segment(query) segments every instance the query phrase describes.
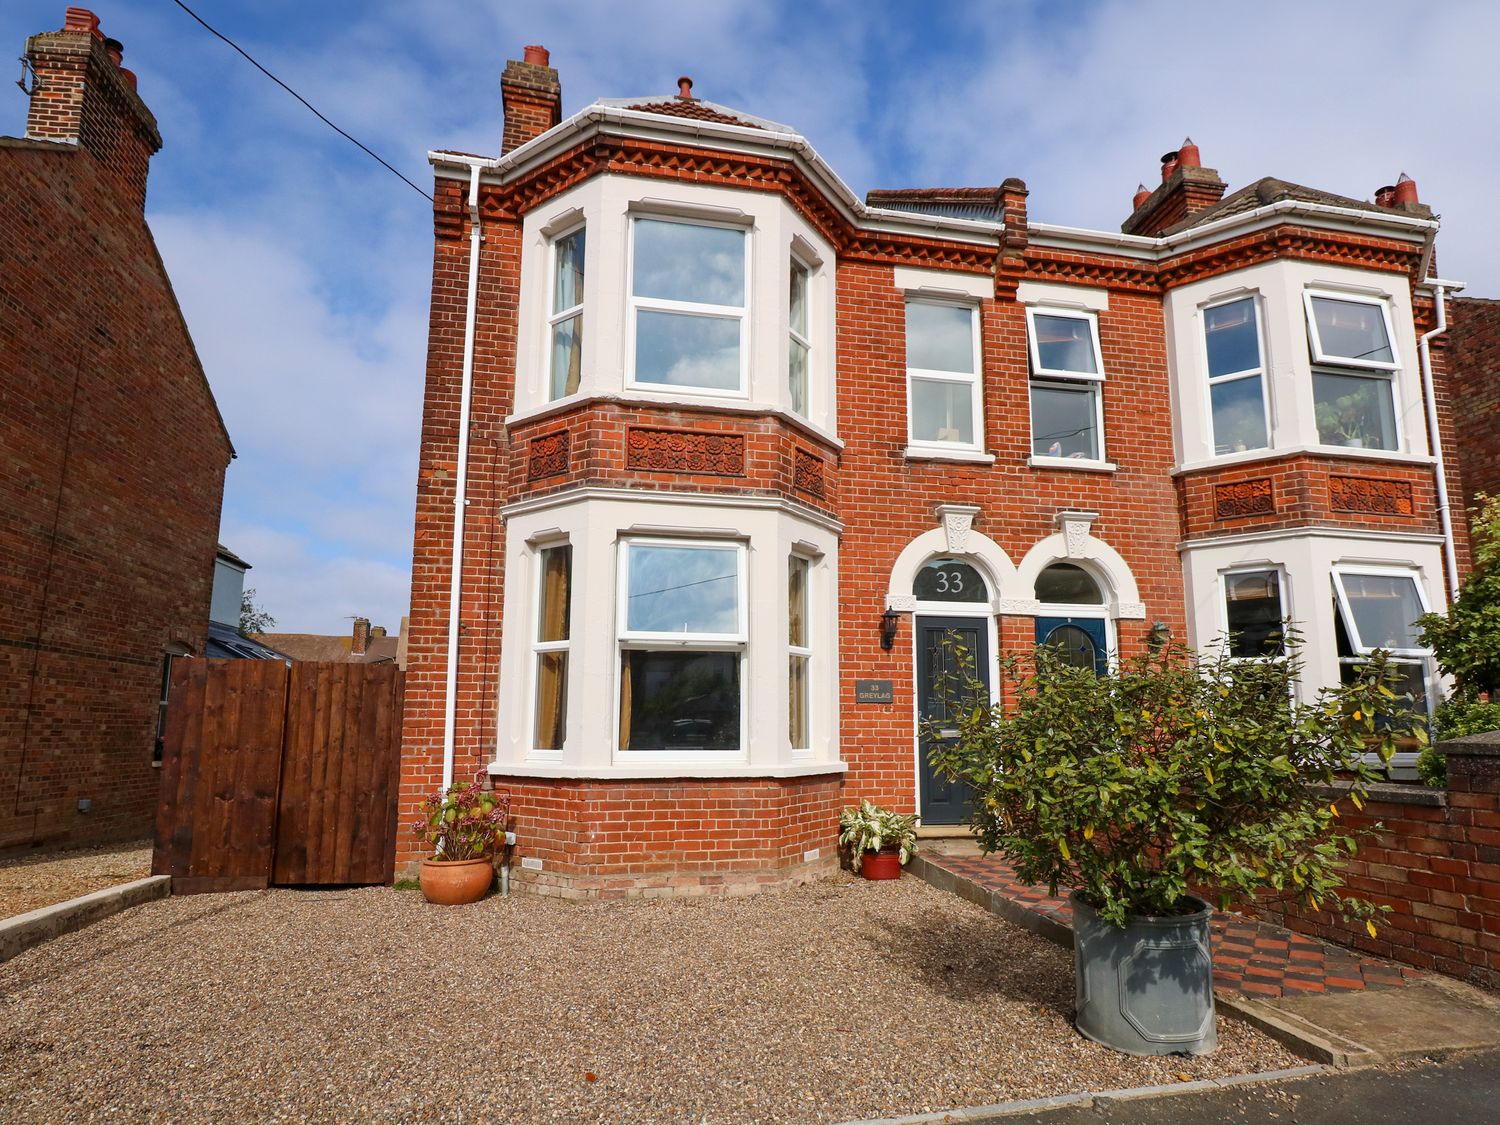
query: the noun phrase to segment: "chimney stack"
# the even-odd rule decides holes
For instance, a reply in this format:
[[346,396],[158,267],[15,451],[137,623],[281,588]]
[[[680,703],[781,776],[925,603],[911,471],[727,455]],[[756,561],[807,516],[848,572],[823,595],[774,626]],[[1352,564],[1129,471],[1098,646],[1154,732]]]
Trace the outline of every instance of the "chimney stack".
[[31,36],[26,45],[26,55],[35,74],[26,127],[27,138],[73,144],[100,162],[136,210],[143,210],[149,161],[162,144],[155,120],[136,92],[134,75],[120,65],[123,49],[117,40],[106,39],[100,30],[98,17],[86,8],[68,7],[62,30]]
[[370,620],[363,617],[355,617],[353,625],[351,644],[351,657],[362,657],[366,652],[371,630]]
[[1148,191],[1143,183],[1134,195],[1132,215],[1121,226],[1123,233],[1147,236],[1154,236],[1217,204],[1223,197],[1227,186],[1214,169],[1202,167],[1199,147],[1188,136],[1178,149],[1161,156],[1162,183],[1155,191]]
[[522,61],[508,60],[501,82],[504,122],[501,156],[544,133],[561,122],[561,94],[558,73],[550,64],[550,53],[542,45],[529,45],[524,48]]

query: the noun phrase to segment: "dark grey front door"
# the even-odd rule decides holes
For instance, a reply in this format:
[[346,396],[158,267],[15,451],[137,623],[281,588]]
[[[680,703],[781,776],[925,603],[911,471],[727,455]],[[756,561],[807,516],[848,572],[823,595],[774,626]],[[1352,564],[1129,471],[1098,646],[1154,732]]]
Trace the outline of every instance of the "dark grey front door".
[[[959,698],[973,699],[955,680],[959,672],[958,658],[948,643],[953,640],[968,650],[972,675],[984,684],[984,701],[989,700],[990,676],[989,632],[987,619],[972,617],[917,617],[915,623],[917,651],[916,694],[919,720],[931,720],[945,731],[955,699],[950,693],[960,691]],[[969,788],[934,771],[928,760],[932,742],[925,730],[919,730],[919,810],[924,824],[967,824],[971,809],[971,794]]]

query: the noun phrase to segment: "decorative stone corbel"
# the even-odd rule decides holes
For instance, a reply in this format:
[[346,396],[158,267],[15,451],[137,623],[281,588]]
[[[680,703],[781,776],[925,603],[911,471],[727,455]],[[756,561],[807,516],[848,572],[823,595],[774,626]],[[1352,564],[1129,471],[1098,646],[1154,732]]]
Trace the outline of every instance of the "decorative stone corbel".
[[1099,513],[1091,511],[1065,509],[1055,514],[1054,523],[1063,533],[1065,550],[1067,558],[1079,558],[1086,557],[1086,543],[1090,535],[1092,523],[1098,518]]
[[976,505],[954,504],[940,504],[937,508],[941,526],[946,537],[946,548],[948,552],[956,554],[968,554],[968,541],[974,518],[978,515],[981,509]]

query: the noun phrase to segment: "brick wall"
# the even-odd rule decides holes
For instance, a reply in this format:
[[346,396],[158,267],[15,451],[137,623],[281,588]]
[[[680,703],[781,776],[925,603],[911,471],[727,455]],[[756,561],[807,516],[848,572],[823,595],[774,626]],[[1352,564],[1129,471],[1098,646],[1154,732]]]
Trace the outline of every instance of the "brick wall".
[[1345,827],[1376,830],[1347,866],[1349,892],[1392,909],[1371,938],[1362,923],[1347,923],[1328,913],[1311,914],[1305,908],[1266,903],[1260,911],[1289,927],[1421,968],[1435,970],[1491,987],[1500,986],[1500,733],[1449,742],[1447,791],[1390,785],[1381,786],[1362,812],[1341,803]]
[[[201,654],[206,635],[223,481],[231,449],[131,182],[121,178],[116,148],[94,151],[86,135],[79,147],[0,138],[0,598],[0,848],[49,841],[81,842],[150,834],[159,771],[151,767],[164,646],[177,643]],[[87,34],[78,34],[87,57],[94,60]],[[92,800],[92,812],[76,810],[81,798]]]
[[1500,299],[1458,298],[1449,303],[1451,324],[1449,352],[1453,395],[1464,403],[1458,419],[1458,441],[1447,448],[1456,449],[1455,461],[1461,466],[1464,489],[1453,492],[1453,506],[1472,507],[1476,493],[1500,494]]

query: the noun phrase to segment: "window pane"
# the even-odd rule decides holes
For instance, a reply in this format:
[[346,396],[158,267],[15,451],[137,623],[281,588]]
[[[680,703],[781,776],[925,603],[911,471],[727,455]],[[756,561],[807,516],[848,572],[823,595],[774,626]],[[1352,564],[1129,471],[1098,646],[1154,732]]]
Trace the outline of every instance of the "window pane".
[[555,247],[556,272],[552,313],[558,313],[583,303],[584,292],[585,231],[581,229],[556,242]]
[[1064,665],[1094,671],[1099,667],[1098,651],[1092,637],[1081,627],[1071,624],[1064,624],[1052,630],[1047,636],[1043,644],[1055,651]]
[[[1407,662],[1391,661],[1387,669],[1394,672],[1394,678],[1387,681],[1387,685],[1397,698],[1382,702],[1386,710],[1376,716],[1377,728],[1384,728],[1393,719],[1413,713],[1425,722],[1430,713],[1427,696],[1426,675],[1427,661]],[[1361,659],[1340,660],[1340,680],[1345,685],[1350,685],[1358,679],[1365,665]],[[1407,746],[1398,742],[1398,751],[1419,749],[1416,745]]]
[[807,589],[809,565],[806,559],[793,555],[789,560],[788,579],[788,643],[793,646],[807,647]]
[[661,633],[737,634],[741,631],[738,598],[738,550],[734,548],[657,546],[636,543],[629,545],[627,629],[632,632]]
[[913,593],[918,599],[934,601],[988,602],[989,594],[984,580],[973,566],[955,559],[935,559],[929,561],[918,571],[913,584]]
[[1212,377],[1261,368],[1261,361],[1254,298],[1246,299],[1206,309],[1204,313],[1209,375]]
[[789,374],[789,394],[791,410],[800,415],[805,415],[807,410],[806,368],[807,364],[807,347],[792,338],[789,342],[788,370]]
[[1036,338],[1037,354],[1042,367],[1050,370],[1097,374],[1092,337],[1092,322],[1082,319],[1034,314],[1032,320]]
[[620,740],[621,750],[737,750],[740,745],[740,656],[732,652],[672,652],[624,651],[622,657]]
[[907,366],[922,369],[967,373],[974,372],[973,310],[968,307],[912,301],[906,304]]
[[1241,379],[1213,384],[1210,388],[1213,417],[1213,431],[1216,453],[1224,454],[1268,447],[1269,442],[1266,427],[1262,383],[1260,376],[1252,376]]
[[541,567],[542,573],[538,633],[537,640],[543,643],[569,640],[570,621],[571,546],[562,546],[543,550],[541,554]]
[[581,313],[553,325],[551,381],[551,398],[555,399],[578,392],[581,370],[581,350],[582,318]]
[[1392,450],[1397,448],[1392,386],[1388,378],[1376,376],[1361,376],[1315,371],[1313,377],[1315,416],[1320,442],[1327,445]]
[[718,389],[739,389],[741,380],[740,359],[740,319],[708,317],[643,310],[637,311],[635,378],[638,382]]
[[807,300],[808,270],[793,260],[790,265],[789,296],[789,325],[791,330],[805,337],[807,336]]
[[537,673],[535,749],[561,750],[565,739],[568,653],[563,651],[537,653]]
[[911,383],[912,417],[911,424],[912,440],[934,442],[974,443],[974,427],[972,414],[973,396],[972,385],[968,383],[954,383],[912,378]]
[[790,744],[793,749],[807,749],[810,744],[807,702],[809,657],[792,654],[789,658],[789,734]]
[[1097,387],[1093,385],[1068,386],[1033,382],[1031,386],[1031,400],[1033,451],[1035,455],[1096,460],[1100,458],[1097,428],[1098,416],[1095,399]]
[[1104,603],[1103,595],[1098,584],[1090,574],[1079,566],[1069,563],[1055,563],[1044,569],[1038,576],[1035,586],[1035,596],[1038,601],[1051,604],[1099,605]]
[[1226,616],[1229,635],[1229,654],[1234,657],[1255,657],[1278,656],[1283,653],[1283,615],[1279,573],[1274,570],[1225,575]]
[[635,223],[633,294],[639,297],[743,307],[744,303],[745,231],[734,229],[638,218]]
[[1353,619],[1358,643],[1362,649],[1419,649],[1418,630],[1414,623],[1423,611],[1414,578],[1403,576],[1345,574],[1340,575]]
[[1382,309],[1378,305],[1317,296],[1310,298],[1323,356],[1372,361],[1395,362],[1386,332]]

